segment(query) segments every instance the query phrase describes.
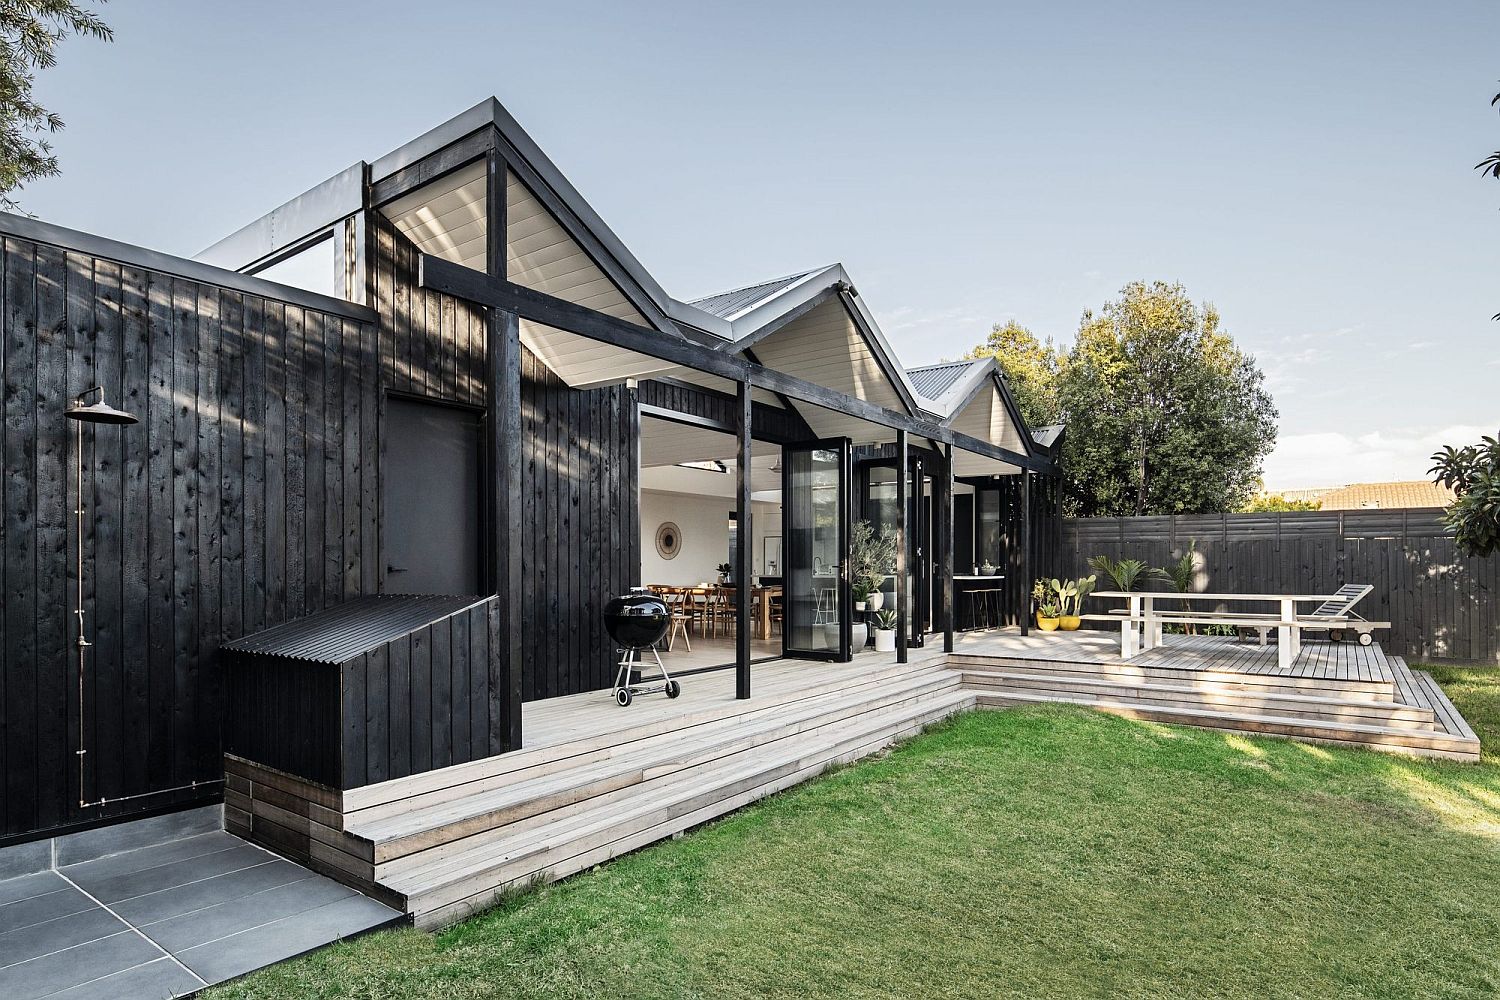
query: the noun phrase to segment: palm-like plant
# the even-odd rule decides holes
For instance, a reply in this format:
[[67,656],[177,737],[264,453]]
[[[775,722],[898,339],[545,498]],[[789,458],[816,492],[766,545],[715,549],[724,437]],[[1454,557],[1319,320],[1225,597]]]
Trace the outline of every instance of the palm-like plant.
[[1101,553],[1089,559],[1089,566],[1098,573],[1109,579],[1117,591],[1131,592],[1143,589],[1145,585],[1166,578],[1162,570],[1148,566],[1144,561],[1132,558],[1115,560]]

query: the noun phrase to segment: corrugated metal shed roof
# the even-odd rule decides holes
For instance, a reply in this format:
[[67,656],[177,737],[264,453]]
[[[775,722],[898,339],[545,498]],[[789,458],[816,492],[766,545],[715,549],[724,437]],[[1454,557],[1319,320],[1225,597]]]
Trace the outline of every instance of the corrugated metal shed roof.
[[810,270],[693,300],[688,304],[721,318],[730,318],[748,308],[773,296],[814,272]]
[[916,392],[927,399],[936,401],[956,383],[973,364],[982,364],[983,360],[962,360],[912,369],[908,369],[908,375]]
[[276,656],[337,665],[484,600],[473,596],[402,595],[373,595],[355,599],[299,619],[292,620],[223,644],[224,650],[269,656]]

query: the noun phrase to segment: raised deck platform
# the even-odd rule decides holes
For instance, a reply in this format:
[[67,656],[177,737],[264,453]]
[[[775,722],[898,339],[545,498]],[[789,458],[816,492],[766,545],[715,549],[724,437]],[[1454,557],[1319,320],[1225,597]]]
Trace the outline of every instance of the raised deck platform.
[[648,696],[622,710],[602,691],[525,705],[525,749],[340,792],[233,757],[228,759],[227,817],[234,828],[408,913],[419,927],[439,927],[488,904],[506,890],[535,880],[560,878],[707,821],[843,763],[869,755],[945,717],[973,708],[1066,701],[1133,718],[1467,760],[1477,759],[1479,742],[1430,677],[1373,647],[1309,644],[1290,670],[1277,671],[1274,650],[1230,639],[1182,636],[1126,663],[1112,637],[1101,633],[1032,634],[999,630],[965,635],[950,657],[937,648],[913,651],[910,664],[895,664],[889,655],[864,653],[848,664],[782,660],[756,665],[752,700],[736,700],[732,671],[690,677],[679,700]]
[[1279,667],[1275,647],[1230,637],[1169,635],[1161,646],[1123,661],[1116,637],[1105,632],[1035,633],[1024,637],[1015,629],[965,636],[949,664],[963,673],[965,687],[976,691],[981,708],[1065,700],[1127,717],[1263,735],[1274,735],[1402,753],[1474,761],[1479,757],[1479,740],[1429,674],[1411,670],[1401,658],[1388,656],[1378,644],[1310,642],[1288,668]]

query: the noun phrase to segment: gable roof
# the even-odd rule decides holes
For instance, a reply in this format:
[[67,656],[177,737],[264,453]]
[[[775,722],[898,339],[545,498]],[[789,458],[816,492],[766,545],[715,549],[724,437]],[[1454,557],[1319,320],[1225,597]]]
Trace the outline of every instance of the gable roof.
[[774,297],[814,272],[804,271],[795,274],[691,300],[688,304],[711,314],[732,322],[737,316],[752,309]]

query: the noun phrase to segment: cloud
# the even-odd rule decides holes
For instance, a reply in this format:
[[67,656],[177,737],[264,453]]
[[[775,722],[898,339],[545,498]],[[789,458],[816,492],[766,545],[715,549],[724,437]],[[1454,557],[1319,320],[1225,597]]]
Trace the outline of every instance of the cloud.
[[1274,451],[1265,461],[1264,478],[1268,490],[1275,491],[1344,485],[1349,483],[1409,480],[1426,478],[1430,455],[1444,445],[1472,443],[1494,429],[1471,425],[1455,425],[1441,428],[1408,428],[1378,431],[1354,435],[1333,431],[1281,436]]
[[979,326],[986,335],[992,322],[967,306],[959,306],[923,312],[908,306],[902,306],[885,313],[880,322],[883,329],[890,333],[938,328],[937,332],[956,331]]

